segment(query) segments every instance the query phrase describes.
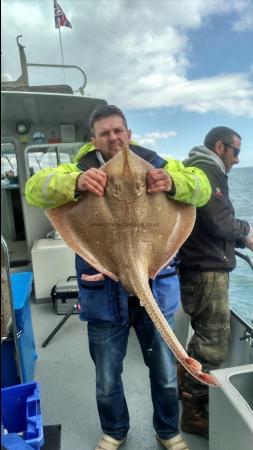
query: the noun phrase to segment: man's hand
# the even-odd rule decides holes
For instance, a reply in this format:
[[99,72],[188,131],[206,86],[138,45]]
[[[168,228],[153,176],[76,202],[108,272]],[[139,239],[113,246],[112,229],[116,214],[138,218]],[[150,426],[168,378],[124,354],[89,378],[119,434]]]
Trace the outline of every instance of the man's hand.
[[253,239],[249,240],[248,239],[245,243],[245,246],[252,251],[253,251]]
[[250,249],[252,252],[253,250],[253,227],[251,224],[250,227],[250,231],[244,242],[246,247]]
[[245,242],[245,246],[251,250],[252,252],[253,250],[253,234],[251,234],[251,236],[246,239]]
[[81,280],[91,282],[102,281],[106,278],[105,277],[102,273],[98,273],[98,274],[91,275],[87,274],[82,274],[81,276]]
[[148,191],[149,193],[162,192],[170,192],[173,186],[173,182],[172,179],[168,173],[163,169],[151,169],[147,174],[146,180],[147,184]]
[[91,168],[80,175],[78,176],[76,186],[76,191],[88,191],[92,192],[98,196],[102,196],[104,193],[105,188],[107,180],[107,175],[103,170],[95,168]]

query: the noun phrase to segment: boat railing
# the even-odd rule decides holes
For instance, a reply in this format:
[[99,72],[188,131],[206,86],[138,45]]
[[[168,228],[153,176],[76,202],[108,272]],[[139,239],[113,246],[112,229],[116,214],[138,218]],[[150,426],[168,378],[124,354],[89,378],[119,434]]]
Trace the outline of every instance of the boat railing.
[[31,63],[27,63],[27,66],[40,67],[45,67],[69,69],[76,69],[80,71],[82,73],[84,81],[83,82],[82,86],[76,90],[73,90],[74,93],[79,92],[82,94],[80,95],[84,95],[84,90],[86,86],[87,82],[87,79],[85,73],[79,66],[73,65],[69,65],[51,64],[47,64]]
[[251,320],[251,325],[249,322],[245,321],[243,317],[231,307],[230,310],[234,317],[245,327],[245,331],[244,335],[239,339],[241,340],[250,341],[253,347],[253,320]]
[[[42,91],[44,87],[45,88],[51,88],[49,87],[55,88],[55,85],[44,86],[30,86],[28,76],[28,67],[35,67],[54,68],[71,69],[75,69],[81,72],[83,78],[83,82],[81,86],[77,90],[73,90],[69,87],[73,93],[81,92],[79,93],[84,96],[84,90],[87,84],[87,80],[85,72],[78,66],[74,65],[58,64],[27,63],[24,47],[18,40],[23,36],[19,35],[17,38],[17,43],[19,48],[20,60],[22,72],[21,76],[16,80],[1,81],[1,88],[4,90],[11,90],[15,89],[22,90],[32,90],[33,87],[37,91],[40,87]],[[65,85],[61,88],[65,87],[65,91],[67,86]]]

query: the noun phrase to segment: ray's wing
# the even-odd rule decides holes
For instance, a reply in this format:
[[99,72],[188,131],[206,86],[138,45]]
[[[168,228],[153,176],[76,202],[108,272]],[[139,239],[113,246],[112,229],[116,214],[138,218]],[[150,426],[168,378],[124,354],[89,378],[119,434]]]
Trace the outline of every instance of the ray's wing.
[[118,271],[117,264],[114,264],[114,260],[111,256],[112,250],[112,243],[110,235],[111,223],[110,216],[104,217],[104,204],[103,199],[89,192],[84,192],[82,198],[77,202],[71,202],[56,208],[46,209],[46,214],[55,228],[59,233],[69,247],[71,249],[96,269],[108,276],[113,280],[118,281]]
[[157,196],[152,196],[149,202],[149,206],[155,218],[158,218],[159,226],[156,233],[151,234],[149,238],[151,243],[153,241],[153,251],[150,257],[149,276],[154,279],[158,272],[175,256],[179,249],[191,232],[194,225],[196,214],[196,208],[193,206],[180,203],[168,198],[164,193],[161,193]]

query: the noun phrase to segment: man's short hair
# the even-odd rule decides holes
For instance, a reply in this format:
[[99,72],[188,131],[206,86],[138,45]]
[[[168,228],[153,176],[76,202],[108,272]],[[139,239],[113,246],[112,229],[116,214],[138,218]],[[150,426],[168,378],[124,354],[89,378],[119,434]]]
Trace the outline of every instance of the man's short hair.
[[209,131],[204,140],[204,145],[210,150],[214,151],[216,142],[220,140],[220,141],[224,142],[229,145],[229,144],[233,144],[232,143],[234,136],[237,136],[241,141],[241,137],[237,132],[230,128],[224,126],[220,126],[214,128]]
[[104,105],[93,112],[90,118],[89,125],[92,136],[94,136],[94,123],[102,119],[113,116],[117,116],[121,117],[126,128],[128,130],[128,126],[127,121],[123,113],[119,108],[114,105]]

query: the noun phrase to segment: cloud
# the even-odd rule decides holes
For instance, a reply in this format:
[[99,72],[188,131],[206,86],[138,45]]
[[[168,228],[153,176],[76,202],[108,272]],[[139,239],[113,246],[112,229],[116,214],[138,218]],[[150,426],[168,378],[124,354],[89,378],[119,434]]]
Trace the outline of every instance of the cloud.
[[161,132],[155,131],[157,132],[150,132],[146,133],[143,135],[137,134],[133,134],[133,139],[139,142],[137,143],[144,146],[149,146],[153,147],[157,141],[167,139],[171,137],[175,137],[177,135],[176,131],[172,130],[168,131],[165,131]]
[[[123,91],[116,91],[111,87],[107,86],[107,93],[106,97],[110,103],[119,104],[124,108],[129,109],[137,109],[167,107],[180,108],[186,111],[193,111],[201,113],[212,112],[225,112],[233,115],[253,117],[253,85],[248,74],[227,74],[196,80],[187,80],[185,77],[169,76],[158,74],[152,76],[146,75],[139,79],[132,79],[128,84]],[[95,92],[99,93],[99,87],[98,85]]]
[[238,32],[253,31],[253,4],[251,0],[244,0],[239,1],[237,0],[234,5],[235,9],[237,12],[237,17],[234,22],[233,25],[233,30]]
[[[232,29],[242,31],[250,26],[252,16],[250,2],[246,0],[214,0],[158,1],[128,0],[61,0],[60,5],[73,26],[72,30],[62,27],[61,31],[65,63],[84,67],[88,82],[86,95],[104,98],[110,103],[118,104],[121,108],[132,109],[169,107],[198,112],[202,114],[210,111],[221,112],[242,116],[252,116],[253,106],[253,84],[249,73],[230,73],[191,80],[188,74],[192,64],[189,31],[198,30],[216,15],[233,15]],[[3,31],[4,69],[16,78],[20,75],[20,68],[15,40],[15,35],[23,33],[28,62],[61,63],[58,29],[54,28],[52,0],[22,1],[3,0]],[[63,71],[59,72],[30,69],[30,84],[50,83],[55,84],[54,73],[59,83],[65,83]],[[66,71],[67,81],[76,90],[81,84],[80,76],[71,71]]]
[[253,10],[250,15],[246,14],[237,21],[234,24],[233,29],[236,31],[240,32],[251,31],[252,33],[253,29]]
[[[6,2],[3,2],[4,9],[6,16],[3,20],[12,22],[20,27],[20,31],[23,26],[28,27],[37,28],[39,23],[41,23],[43,19],[43,9],[39,8],[36,4],[36,2],[32,2],[22,1],[24,2],[16,1],[14,2],[10,0],[8,3],[8,8]],[[29,8],[29,13],[28,11]]]

